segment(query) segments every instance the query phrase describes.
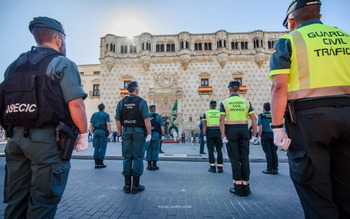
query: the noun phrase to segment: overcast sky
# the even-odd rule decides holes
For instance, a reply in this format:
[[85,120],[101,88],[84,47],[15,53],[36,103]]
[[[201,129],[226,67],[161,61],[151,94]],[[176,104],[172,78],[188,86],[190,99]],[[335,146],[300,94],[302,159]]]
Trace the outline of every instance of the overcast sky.
[[[256,30],[271,31],[284,31],[282,24],[288,6],[291,0],[171,0],[63,0],[59,1],[47,0],[0,0],[0,44],[2,51],[0,66],[0,81],[3,81],[3,73],[9,64],[23,52],[28,51],[35,42],[28,29],[28,25],[32,18],[38,16],[45,16],[52,17],[63,23],[66,32],[67,56],[77,64],[99,64],[99,54],[100,38],[109,33],[119,36],[135,36],[145,32],[153,34],[177,34],[182,31],[187,31],[191,33],[213,33],[219,30],[223,29],[229,32],[247,32]],[[336,26],[350,33],[350,0],[323,0],[323,5],[321,10],[323,15],[322,20],[325,24]]]

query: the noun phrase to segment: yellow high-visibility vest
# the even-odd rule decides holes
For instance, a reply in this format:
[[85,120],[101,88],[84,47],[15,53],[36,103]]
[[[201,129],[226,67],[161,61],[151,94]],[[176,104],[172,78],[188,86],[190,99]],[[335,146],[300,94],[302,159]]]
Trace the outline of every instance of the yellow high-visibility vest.
[[249,101],[248,101],[243,98],[239,96],[232,96],[222,102],[224,106],[226,114],[225,117],[225,124],[248,124],[248,113],[250,106]]
[[313,97],[319,97],[346,94],[350,94],[350,36],[345,32],[334,27],[317,23],[318,24],[307,25],[299,28],[280,38],[290,39],[291,45],[291,64],[290,69],[284,69],[272,70],[279,74],[289,74],[288,79],[288,93],[287,98],[290,100]]
[[207,123],[206,124],[207,127],[219,127],[220,125],[220,114],[219,110],[213,109],[211,109],[206,112],[205,113]]

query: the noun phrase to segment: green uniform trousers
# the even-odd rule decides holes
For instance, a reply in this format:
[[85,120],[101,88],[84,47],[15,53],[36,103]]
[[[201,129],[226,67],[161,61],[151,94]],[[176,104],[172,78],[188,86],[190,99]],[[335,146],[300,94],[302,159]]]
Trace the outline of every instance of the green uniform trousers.
[[70,168],[70,162],[61,159],[61,151],[56,144],[55,129],[41,129],[33,128],[29,130],[29,136],[25,139],[23,127],[16,127],[14,131],[13,137],[9,139],[5,149],[6,163],[5,170],[4,195],[4,203],[8,203],[5,212],[5,219],[22,218],[54,218],[57,209],[57,205],[60,201],[66,186]]
[[158,161],[159,155],[160,141],[161,143],[160,137],[160,133],[156,132],[152,132],[152,137],[150,142],[146,143],[146,149],[147,151],[146,156],[146,160],[149,161]]
[[144,129],[136,127],[135,128],[129,127],[124,127],[122,135],[122,156],[124,157],[123,162],[123,176],[132,176],[137,177],[143,175],[143,161],[145,153],[145,140]]
[[101,129],[98,129],[94,130],[93,146],[94,148],[94,159],[104,160],[104,159],[106,152],[107,144],[107,140],[106,131]]

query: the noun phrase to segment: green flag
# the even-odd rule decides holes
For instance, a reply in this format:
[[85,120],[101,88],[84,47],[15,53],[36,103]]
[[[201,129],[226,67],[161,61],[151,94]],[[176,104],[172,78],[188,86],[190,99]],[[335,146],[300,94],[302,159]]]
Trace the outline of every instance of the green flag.
[[173,124],[177,117],[177,100],[176,100],[172,109],[169,120],[170,124]]

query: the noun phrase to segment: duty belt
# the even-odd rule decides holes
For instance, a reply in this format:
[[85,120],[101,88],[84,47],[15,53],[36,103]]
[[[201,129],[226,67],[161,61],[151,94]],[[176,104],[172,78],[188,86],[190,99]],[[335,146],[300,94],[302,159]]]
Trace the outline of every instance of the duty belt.
[[48,124],[41,125],[25,126],[16,126],[16,128],[22,129],[24,130],[23,135],[23,137],[28,138],[30,130],[30,129],[34,128],[43,129],[54,129],[56,128],[58,124],[54,123],[46,123]]
[[290,101],[287,103],[292,103],[293,107],[294,105],[294,110],[297,111],[314,108],[321,107],[329,107],[334,106],[332,107],[350,106],[350,96],[348,97],[336,97],[322,98],[306,100],[300,100]]

